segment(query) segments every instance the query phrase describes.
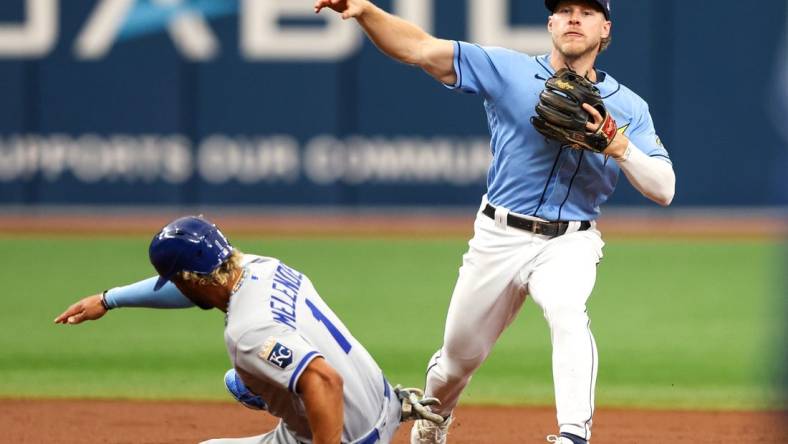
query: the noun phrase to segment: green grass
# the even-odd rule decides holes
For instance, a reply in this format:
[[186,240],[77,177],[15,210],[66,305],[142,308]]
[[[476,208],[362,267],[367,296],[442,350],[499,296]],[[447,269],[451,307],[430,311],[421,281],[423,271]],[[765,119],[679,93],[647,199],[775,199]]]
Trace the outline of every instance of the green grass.
[[[596,402],[601,405],[696,408],[783,408],[776,382],[778,363],[785,359],[783,299],[779,297],[778,274],[784,269],[779,246],[765,242],[719,241],[688,242],[619,240],[607,243],[596,289],[589,306],[601,359]],[[124,309],[113,311],[102,320],[78,326],[55,326],[51,320],[72,302],[85,295],[152,275],[146,256],[148,238],[0,238],[3,302],[0,312],[0,397],[100,397],[226,399],[221,377],[230,364],[223,345],[223,315],[217,311]],[[236,245],[246,251],[276,256],[311,276],[321,294],[378,361],[392,382],[421,386],[426,362],[440,344],[445,314],[465,244],[464,240],[277,239],[237,238]],[[517,320],[503,336],[464,394],[465,403],[553,404],[549,332],[538,308],[528,300]]]

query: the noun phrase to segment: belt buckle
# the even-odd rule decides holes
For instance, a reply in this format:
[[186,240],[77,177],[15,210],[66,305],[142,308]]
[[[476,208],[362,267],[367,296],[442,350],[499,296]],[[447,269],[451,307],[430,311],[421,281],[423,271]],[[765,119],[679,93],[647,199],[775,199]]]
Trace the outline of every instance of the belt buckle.
[[542,234],[542,230],[541,225],[538,221],[533,221],[532,223],[532,227],[531,232],[535,234],[540,235]]

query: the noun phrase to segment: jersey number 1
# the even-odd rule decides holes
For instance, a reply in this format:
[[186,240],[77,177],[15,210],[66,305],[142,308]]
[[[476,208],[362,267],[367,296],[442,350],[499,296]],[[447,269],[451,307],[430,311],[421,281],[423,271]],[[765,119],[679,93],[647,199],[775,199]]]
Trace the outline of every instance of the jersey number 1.
[[323,324],[331,335],[346,354],[349,354],[352,347],[350,343],[342,334],[336,326],[309,300],[305,298],[305,302],[311,311],[315,319]]

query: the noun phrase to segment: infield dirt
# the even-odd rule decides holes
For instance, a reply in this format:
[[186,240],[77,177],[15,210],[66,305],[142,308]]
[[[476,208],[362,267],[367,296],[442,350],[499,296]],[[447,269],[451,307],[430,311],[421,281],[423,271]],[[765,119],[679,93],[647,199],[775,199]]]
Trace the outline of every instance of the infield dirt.
[[[249,436],[265,432],[275,425],[276,419],[265,413],[248,410],[237,404],[212,402],[172,402],[72,400],[0,400],[0,443],[48,443],[52,444],[113,443],[119,444],[196,443],[209,438]],[[712,444],[788,444],[788,412],[744,412],[666,411],[599,409],[595,415],[594,444]],[[555,416],[553,408],[513,407],[462,407],[457,410],[457,418],[450,435],[450,444],[492,443],[545,443],[545,435],[555,432]],[[408,423],[398,431],[394,444],[407,444]]]
[[[224,232],[233,235],[257,235],[294,237],[339,236],[368,237],[454,237],[471,238],[475,213],[471,209],[463,213],[430,215],[422,213],[410,214],[406,211],[393,214],[296,213],[287,211],[268,213],[207,211],[205,215],[222,228]],[[658,216],[650,213],[644,216],[635,213],[628,215],[604,215],[599,221],[599,227],[606,237],[654,237],[689,239],[784,239],[788,232],[788,223],[783,217],[754,215],[674,213]],[[12,211],[0,212],[0,234],[29,236],[34,235],[149,235],[174,218],[185,214],[201,212],[183,210],[179,212],[160,210],[102,213],[97,210],[93,212],[48,212]]]

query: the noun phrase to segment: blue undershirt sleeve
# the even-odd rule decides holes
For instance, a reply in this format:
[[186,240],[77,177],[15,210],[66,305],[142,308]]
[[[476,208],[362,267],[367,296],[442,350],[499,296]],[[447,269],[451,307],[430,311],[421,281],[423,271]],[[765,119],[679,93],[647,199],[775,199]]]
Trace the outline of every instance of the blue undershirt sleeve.
[[110,308],[129,307],[162,308],[188,308],[194,306],[192,302],[182,294],[174,284],[168,282],[155,293],[153,289],[158,277],[153,277],[129,285],[113,288],[107,291],[105,301]]

